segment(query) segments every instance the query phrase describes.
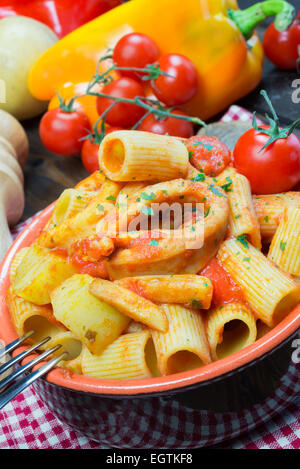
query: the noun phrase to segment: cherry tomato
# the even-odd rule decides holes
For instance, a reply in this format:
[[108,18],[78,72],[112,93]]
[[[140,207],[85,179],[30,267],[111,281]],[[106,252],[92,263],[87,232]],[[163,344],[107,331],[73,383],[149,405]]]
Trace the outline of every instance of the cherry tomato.
[[190,162],[194,167],[200,171],[202,171],[206,174],[213,177],[219,174],[228,166],[232,159],[231,152],[225,144],[215,137],[211,136],[202,136],[200,135],[191,137],[186,144],[189,152]]
[[[284,192],[289,190],[300,181],[300,141],[294,133],[285,138],[281,138],[268,145],[265,149],[261,150],[270,137],[261,131],[250,129],[243,134],[237,142],[233,152],[234,164],[238,171],[246,176],[249,180],[251,185],[252,191],[257,194],[267,194]],[[263,128],[269,128],[266,126],[260,126]]]
[[161,70],[170,76],[161,75],[155,80],[151,81],[151,87],[154,93],[160,101],[170,106],[176,105],[180,105],[190,100],[195,94],[197,90],[197,71],[193,63],[189,59],[182,55],[178,54],[169,54],[161,57],[158,61]]
[[[119,102],[115,104],[113,108],[107,113],[106,120],[107,123],[113,126],[130,127],[136,123],[141,118],[144,113],[144,109],[134,104],[130,103]],[[110,96],[133,99],[137,96],[145,97],[144,90],[141,84],[131,78],[124,77],[110,83],[103,88],[102,92]],[[100,116],[115,101],[109,98],[97,97],[97,110]]]
[[54,153],[66,156],[70,156],[78,154],[83,146],[83,141],[81,139],[86,136],[90,128],[90,124],[86,115],[79,111],[66,112],[58,108],[45,113],[40,122],[39,130],[41,139],[46,148]]
[[[172,136],[176,136],[185,138],[189,138],[193,133],[193,125],[191,122],[171,117],[167,117],[164,119],[157,119],[155,115],[151,114],[145,118],[140,126],[139,130],[150,132],[163,135],[168,134]],[[171,110],[171,114],[176,114],[184,116],[188,116],[185,112],[177,109]]]
[[300,55],[298,51],[300,43],[300,11],[297,17],[286,31],[279,32],[272,23],[268,28],[265,33],[263,41],[263,45],[265,53],[269,60],[278,67],[282,69],[296,69],[296,62]]
[[[155,62],[159,56],[159,50],[156,44],[149,36],[139,33],[131,33],[122,37],[115,46],[113,54],[113,59],[118,67],[124,67],[145,68],[146,65]],[[119,73],[123,76],[132,77],[130,78],[138,79],[144,75],[144,74],[131,71],[120,71]]]
[[[81,156],[82,162],[86,170],[90,173],[92,173],[100,169],[99,166],[98,154],[99,150],[99,144],[95,143],[94,139],[89,139],[89,138],[84,141],[81,151]],[[119,130],[125,130],[120,127],[108,127],[106,130],[106,134]]]

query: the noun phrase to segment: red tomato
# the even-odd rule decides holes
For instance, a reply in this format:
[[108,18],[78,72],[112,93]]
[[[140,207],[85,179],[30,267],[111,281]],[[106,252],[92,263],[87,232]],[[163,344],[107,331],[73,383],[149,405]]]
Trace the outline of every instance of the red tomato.
[[58,108],[45,113],[40,122],[39,130],[41,139],[46,148],[54,153],[66,156],[70,156],[78,154],[83,146],[83,142],[81,139],[87,135],[90,128],[90,124],[86,115],[79,111],[66,112]]
[[193,63],[189,59],[182,55],[178,54],[169,54],[161,57],[158,61],[161,70],[171,76],[161,75],[155,80],[151,81],[151,87],[154,93],[160,101],[170,106],[183,104],[191,99],[195,94],[197,90],[197,71]]
[[86,170],[90,173],[92,173],[100,169],[99,166],[98,156],[99,148],[99,144],[94,144],[94,140],[86,139],[83,144],[81,152],[81,156],[82,162]]
[[[107,113],[106,120],[107,123],[113,126],[130,127],[134,125],[142,116],[145,112],[145,110],[137,105],[130,103],[119,102],[115,104],[113,108]],[[106,94],[110,96],[133,99],[137,96],[145,97],[144,89],[141,84],[131,78],[123,77],[108,84],[102,89],[102,93]],[[114,101],[108,97],[97,97],[97,110],[100,116],[109,108]]]
[[282,69],[296,69],[296,62],[300,55],[298,48],[300,44],[300,11],[297,17],[286,31],[279,32],[272,23],[267,29],[264,36],[263,43],[265,53],[269,60],[278,67]]
[[[167,133],[172,136],[176,136],[185,138],[189,138],[193,133],[193,125],[191,122],[171,117],[167,117],[164,119],[158,119],[152,114],[151,114],[145,118],[140,127],[139,130],[150,132],[163,135]],[[176,114],[184,116],[188,116],[185,112],[177,109],[171,110],[171,114]]]
[[[284,192],[289,190],[300,181],[300,141],[293,132],[289,137],[278,139],[262,150],[261,149],[270,137],[262,132],[254,129],[250,129],[243,134],[239,139],[233,151],[234,165],[240,173],[244,174],[249,179],[253,193],[260,194],[267,194]],[[261,127],[268,128],[266,125]]]
[[219,306],[228,303],[238,302],[239,303],[245,303],[245,299],[243,293],[241,289],[234,281],[230,275],[216,258],[212,258],[205,268],[202,270],[200,274],[209,278],[213,285],[213,302],[214,306]]
[[[149,36],[139,33],[131,33],[122,37],[115,46],[113,53],[113,59],[118,67],[126,67],[143,68],[148,64],[155,62],[159,56],[159,50],[156,44]],[[120,75],[138,79],[145,74],[130,71],[119,71]]]
[[[89,138],[84,141],[81,151],[81,156],[82,162],[86,170],[90,173],[92,173],[100,169],[99,166],[98,154],[99,150],[99,144],[95,143],[93,138],[91,141]],[[120,127],[110,127],[106,129],[106,134],[119,130],[125,130]]]
[[200,171],[202,171],[206,174],[213,177],[219,174],[228,166],[231,161],[231,152],[225,144],[215,137],[211,136],[199,136],[201,135],[191,137],[186,144],[189,152],[190,162],[194,167]]

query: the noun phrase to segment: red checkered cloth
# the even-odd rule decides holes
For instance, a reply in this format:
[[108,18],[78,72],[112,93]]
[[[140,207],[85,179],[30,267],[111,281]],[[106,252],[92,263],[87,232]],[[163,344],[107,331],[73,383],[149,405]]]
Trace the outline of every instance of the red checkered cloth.
[[[13,400],[0,413],[0,449],[8,448],[13,449],[98,449],[107,448],[107,446],[88,439],[61,423],[50,411],[31,387]],[[300,449],[300,417],[299,410],[300,398],[292,403],[281,413],[273,412],[272,417],[267,423],[261,423],[258,428],[236,439],[219,444],[217,448],[252,449]],[[221,120],[225,122],[236,120],[246,121],[252,117],[249,112],[233,104]],[[30,219],[16,227],[13,231],[14,238],[22,231],[31,220]],[[286,391],[293,390],[293,381],[292,379]],[[274,405],[272,411],[278,407],[275,400]],[[295,374],[300,371],[295,369]]]

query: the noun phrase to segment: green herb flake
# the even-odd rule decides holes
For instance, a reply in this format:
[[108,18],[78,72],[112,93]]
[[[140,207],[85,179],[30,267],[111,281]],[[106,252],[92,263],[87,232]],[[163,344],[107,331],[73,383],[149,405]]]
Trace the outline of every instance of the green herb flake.
[[235,216],[235,219],[239,219],[241,216],[241,214],[239,214]]
[[250,257],[247,257],[243,258],[243,261],[246,262],[250,262],[251,258],[250,260]]
[[209,190],[216,195],[221,196],[219,197],[223,197],[223,195],[216,186],[215,186],[211,184],[208,188],[209,188]]
[[145,192],[143,192],[142,191],[141,196],[144,200],[153,200],[156,196],[154,192],[152,192],[149,194]]
[[201,172],[199,173],[194,177],[190,180],[193,182],[197,182],[201,181],[201,182],[205,180],[206,178],[205,174]]
[[102,204],[98,204],[97,207],[98,210],[100,211],[104,211],[104,206]]
[[148,215],[153,216],[154,214],[154,212],[152,208],[151,207],[143,206],[141,210],[141,212],[145,215],[150,216]]
[[116,198],[112,195],[108,195],[110,196],[106,197],[106,200],[116,201]]
[[267,224],[269,220],[269,219],[270,218],[266,215],[264,218],[264,220]]
[[246,239],[246,235],[244,234],[242,235],[240,235],[235,239],[239,242],[245,247],[248,249],[249,247],[249,245]]
[[226,177],[227,183],[222,185],[222,189],[226,192],[232,192],[232,186],[233,182],[231,178],[230,177]]
[[210,206],[206,211],[204,215],[204,219],[205,218],[209,215],[210,211]]
[[151,246],[158,246],[158,244],[159,244],[157,240],[154,239],[150,241],[149,244]]
[[283,241],[280,241],[280,250],[283,251],[285,250],[286,246],[287,243]]

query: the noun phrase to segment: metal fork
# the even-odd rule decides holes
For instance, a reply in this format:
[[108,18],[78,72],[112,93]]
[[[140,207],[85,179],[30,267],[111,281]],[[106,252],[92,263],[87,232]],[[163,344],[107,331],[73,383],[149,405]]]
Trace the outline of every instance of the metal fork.
[[[31,354],[51,339],[48,336],[39,343],[29,348],[23,352],[12,358],[0,366],[0,410],[9,402],[40,377],[43,376],[56,366],[58,362],[62,360],[69,353],[65,351],[51,360],[35,371],[28,373],[21,379],[17,380],[17,378],[31,369],[37,364],[44,360],[59,349],[62,345],[57,345],[42,353],[26,364],[18,368],[6,377],[1,380],[1,375],[16,364],[21,363],[23,359]],[[34,331],[30,331],[4,347],[0,349],[0,359],[14,350],[34,334]]]

